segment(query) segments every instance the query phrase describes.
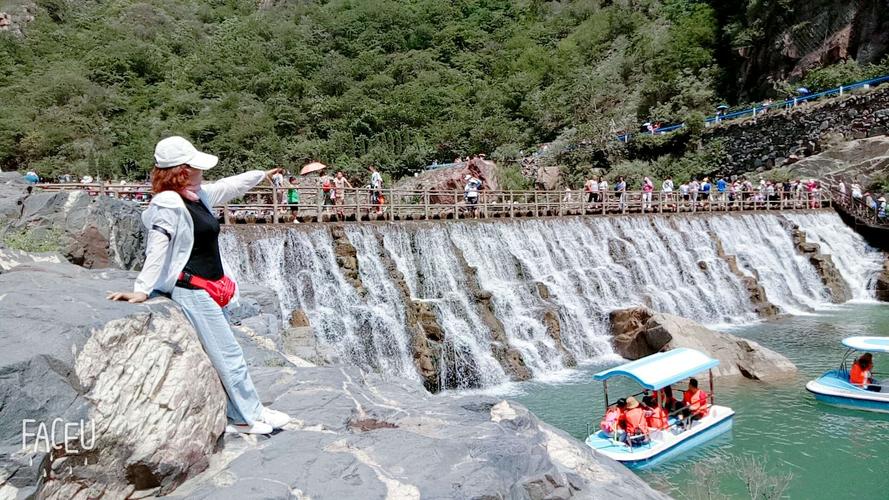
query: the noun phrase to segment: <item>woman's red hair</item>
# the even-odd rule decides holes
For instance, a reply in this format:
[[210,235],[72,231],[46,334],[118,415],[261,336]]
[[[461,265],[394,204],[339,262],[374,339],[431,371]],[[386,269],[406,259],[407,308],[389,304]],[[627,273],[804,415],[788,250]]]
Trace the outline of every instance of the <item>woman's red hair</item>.
[[176,167],[166,168],[159,168],[155,167],[152,172],[151,177],[152,190],[154,194],[164,191],[173,191],[180,192],[189,186],[189,174],[187,165],[181,165]]

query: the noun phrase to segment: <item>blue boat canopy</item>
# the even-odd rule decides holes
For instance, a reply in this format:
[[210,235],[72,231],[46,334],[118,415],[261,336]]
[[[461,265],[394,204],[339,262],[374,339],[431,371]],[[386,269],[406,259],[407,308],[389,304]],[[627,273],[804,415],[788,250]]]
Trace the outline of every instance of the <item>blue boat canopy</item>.
[[861,336],[845,338],[842,342],[846,347],[860,351],[867,351],[889,353],[889,337]]
[[634,380],[643,387],[652,390],[656,390],[684,379],[718,365],[719,361],[710,357],[699,351],[688,348],[679,348],[659,353],[600,372],[593,376],[594,380],[604,381],[616,376],[625,376]]

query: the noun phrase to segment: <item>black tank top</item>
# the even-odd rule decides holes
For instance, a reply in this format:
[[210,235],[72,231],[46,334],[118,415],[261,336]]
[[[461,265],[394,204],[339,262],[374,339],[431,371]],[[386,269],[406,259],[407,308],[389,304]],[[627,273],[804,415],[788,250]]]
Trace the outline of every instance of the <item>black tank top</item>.
[[223,278],[224,272],[218,246],[218,237],[220,230],[220,224],[216,218],[201,201],[193,201],[182,198],[192,218],[194,229],[194,244],[188,261],[184,269],[185,272],[210,280],[217,280]]

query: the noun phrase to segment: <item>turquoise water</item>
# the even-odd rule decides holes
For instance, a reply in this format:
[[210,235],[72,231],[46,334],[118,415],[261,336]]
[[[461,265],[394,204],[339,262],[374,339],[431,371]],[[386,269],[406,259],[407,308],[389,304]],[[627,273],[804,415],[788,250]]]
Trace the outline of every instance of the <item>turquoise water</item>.
[[[889,415],[835,408],[816,402],[804,387],[807,381],[838,365],[844,351],[840,344],[842,338],[854,335],[889,335],[889,304],[849,304],[816,315],[791,317],[729,330],[733,334],[755,340],[789,357],[799,367],[799,375],[779,380],[760,382],[722,378],[716,380],[716,403],[733,407],[736,413],[733,432],[687,454],[640,473],[652,486],[677,498],[749,498],[747,490],[738,473],[741,458],[752,457],[765,464],[765,471],[772,479],[791,474],[785,495],[801,499],[862,497],[871,498],[889,498]],[[544,420],[583,440],[587,433],[587,423],[594,419],[597,424],[603,409],[602,385],[591,381],[591,375],[604,366],[588,366],[578,370],[573,382],[550,384],[535,382],[523,384],[514,398],[527,406]],[[889,354],[875,356],[876,372],[889,372]],[[609,384],[609,395],[615,399],[622,388]],[[705,482],[713,485],[712,495],[703,490]],[[635,387],[628,382],[623,389],[628,392]]]

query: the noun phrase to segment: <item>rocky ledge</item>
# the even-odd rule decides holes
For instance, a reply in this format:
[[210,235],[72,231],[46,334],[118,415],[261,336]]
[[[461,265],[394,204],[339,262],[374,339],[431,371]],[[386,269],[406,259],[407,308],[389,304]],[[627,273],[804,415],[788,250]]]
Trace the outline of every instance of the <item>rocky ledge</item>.
[[752,341],[709,329],[693,321],[680,317],[654,311],[646,307],[634,307],[610,312],[612,343],[616,352],[627,359],[634,360],[665,350],[681,347],[697,349],[719,360],[721,365],[714,369],[714,376],[743,376],[750,379],[759,380],[790,374],[796,371],[795,365],[785,357]]
[[875,286],[875,295],[876,299],[885,302],[889,302],[889,257],[884,262],[883,267],[876,279]]
[[140,498],[157,494],[185,498],[401,498],[662,498],[623,466],[591,451],[579,441],[547,425],[519,404],[485,396],[431,395],[417,384],[384,378],[354,368],[335,365],[320,367],[278,348],[286,339],[267,337],[278,328],[263,328],[269,308],[254,300],[236,316],[242,327],[236,328],[264,403],[289,413],[294,418],[288,428],[272,436],[256,438],[222,434],[224,394],[192,328],[175,304],[161,297],[139,305],[108,302],[105,291],[130,288],[134,272],[82,269],[51,255],[36,257],[0,249],[4,265],[0,277],[0,368],[5,376],[0,379],[0,498]]

